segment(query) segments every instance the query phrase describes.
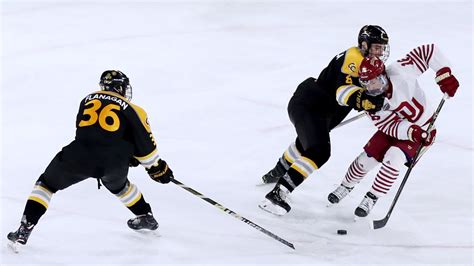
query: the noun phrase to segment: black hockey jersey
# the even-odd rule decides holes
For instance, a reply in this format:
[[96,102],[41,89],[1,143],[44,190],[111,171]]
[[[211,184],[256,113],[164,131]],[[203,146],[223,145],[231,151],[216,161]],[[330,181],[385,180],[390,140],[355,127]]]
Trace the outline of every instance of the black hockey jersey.
[[348,100],[350,96],[361,88],[358,79],[359,75],[358,73],[360,64],[364,58],[360,51],[357,47],[353,47],[335,56],[324,70],[320,74],[317,80],[317,82],[324,91],[328,94],[329,98],[327,99],[321,99],[321,102],[326,102],[333,105],[348,106]]
[[129,102],[127,99],[116,93],[107,91],[99,91],[88,95],[81,102],[76,121],[76,140],[84,145],[98,151],[107,151],[109,157],[130,158],[133,156],[140,161],[142,165],[148,168],[155,164],[159,159],[156,142],[151,131],[146,112],[140,107]]

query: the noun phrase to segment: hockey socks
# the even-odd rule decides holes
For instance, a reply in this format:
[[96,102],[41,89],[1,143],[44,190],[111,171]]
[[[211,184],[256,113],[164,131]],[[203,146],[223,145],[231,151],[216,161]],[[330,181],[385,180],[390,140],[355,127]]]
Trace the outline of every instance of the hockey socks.
[[114,193],[126,207],[136,215],[141,215],[152,212],[150,206],[145,200],[141,192],[140,192],[135,184],[127,182],[123,189],[117,193]]
[[26,221],[33,224],[37,224],[41,216],[46,212],[54,192],[50,189],[43,183],[41,181],[37,181],[27,201],[24,211],[23,216]]
[[278,182],[280,184],[284,186],[291,192],[298,186],[310,175],[316,170],[318,169],[317,165],[310,159],[306,157],[302,156],[294,162],[291,166],[288,171]]

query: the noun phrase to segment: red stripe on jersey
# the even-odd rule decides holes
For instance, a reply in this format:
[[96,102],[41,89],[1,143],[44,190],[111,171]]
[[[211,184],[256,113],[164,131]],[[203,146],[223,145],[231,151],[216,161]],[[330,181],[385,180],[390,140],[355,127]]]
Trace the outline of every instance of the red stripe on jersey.
[[375,124],[378,128],[379,126],[380,125],[386,122],[387,121],[389,121],[389,117],[390,118],[395,115],[396,115],[395,113],[391,113],[391,114],[382,120],[375,123]]
[[423,59],[426,63],[427,61],[428,54],[428,49],[430,48],[426,47],[428,46],[422,45],[423,55]]
[[426,72],[425,71],[424,65],[420,58],[412,51],[410,53],[411,56],[410,56],[413,60],[415,64],[422,73]]
[[416,53],[420,60],[425,61],[423,50],[423,46],[420,46],[414,49],[417,49]]
[[390,126],[390,132],[389,132],[391,136],[397,138],[397,134],[396,134],[399,123],[395,122]]
[[434,52],[434,44],[430,44],[428,47],[428,50],[429,54],[426,61],[427,61],[428,65]]
[[393,118],[384,125],[378,128],[385,133],[389,134],[386,132],[389,130],[387,130],[392,124],[396,122],[397,118],[395,115]]

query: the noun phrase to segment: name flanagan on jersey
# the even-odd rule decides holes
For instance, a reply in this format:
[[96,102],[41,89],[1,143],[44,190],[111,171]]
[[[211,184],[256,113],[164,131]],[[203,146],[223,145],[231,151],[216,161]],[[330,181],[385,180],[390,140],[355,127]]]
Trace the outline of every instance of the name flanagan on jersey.
[[110,100],[115,102],[119,104],[123,109],[124,110],[130,105],[123,100],[115,96],[106,95],[102,94],[90,94],[92,95],[88,95],[85,99],[85,103],[86,102],[96,99],[103,100]]

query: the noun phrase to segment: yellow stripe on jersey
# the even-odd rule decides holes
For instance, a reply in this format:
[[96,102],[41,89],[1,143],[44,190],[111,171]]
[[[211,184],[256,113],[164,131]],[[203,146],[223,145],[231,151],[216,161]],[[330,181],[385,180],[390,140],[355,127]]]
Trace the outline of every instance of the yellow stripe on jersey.
[[336,92],[336,99],[339,104],[343,106],[348,106],[348,103],[347,103],[351,95],[352,95],[363,88],[353,85],[343,85],[338,88]]
[[140,120],[147,131],[147,132],[151,133],[151,128],[148,121],[147,114],[142,108],[134,104],[131,104],[132,108],[137,114],[140,119]]
[[357,78],[359,77],[358,70],[359,72],[359,67],[364,57],[363,56],[360,51],[358,47],[352,47],[347,50],[345,55],[343,64],[341,68],[341,72],[352,76]]
[[156,148],[152,151],[152,152],[145,156],[141,157],[134,156],[138,161],[139,159],[140,164],[147,168],[149,168],[154,165],[157,164],[160,159],[160,157]]

